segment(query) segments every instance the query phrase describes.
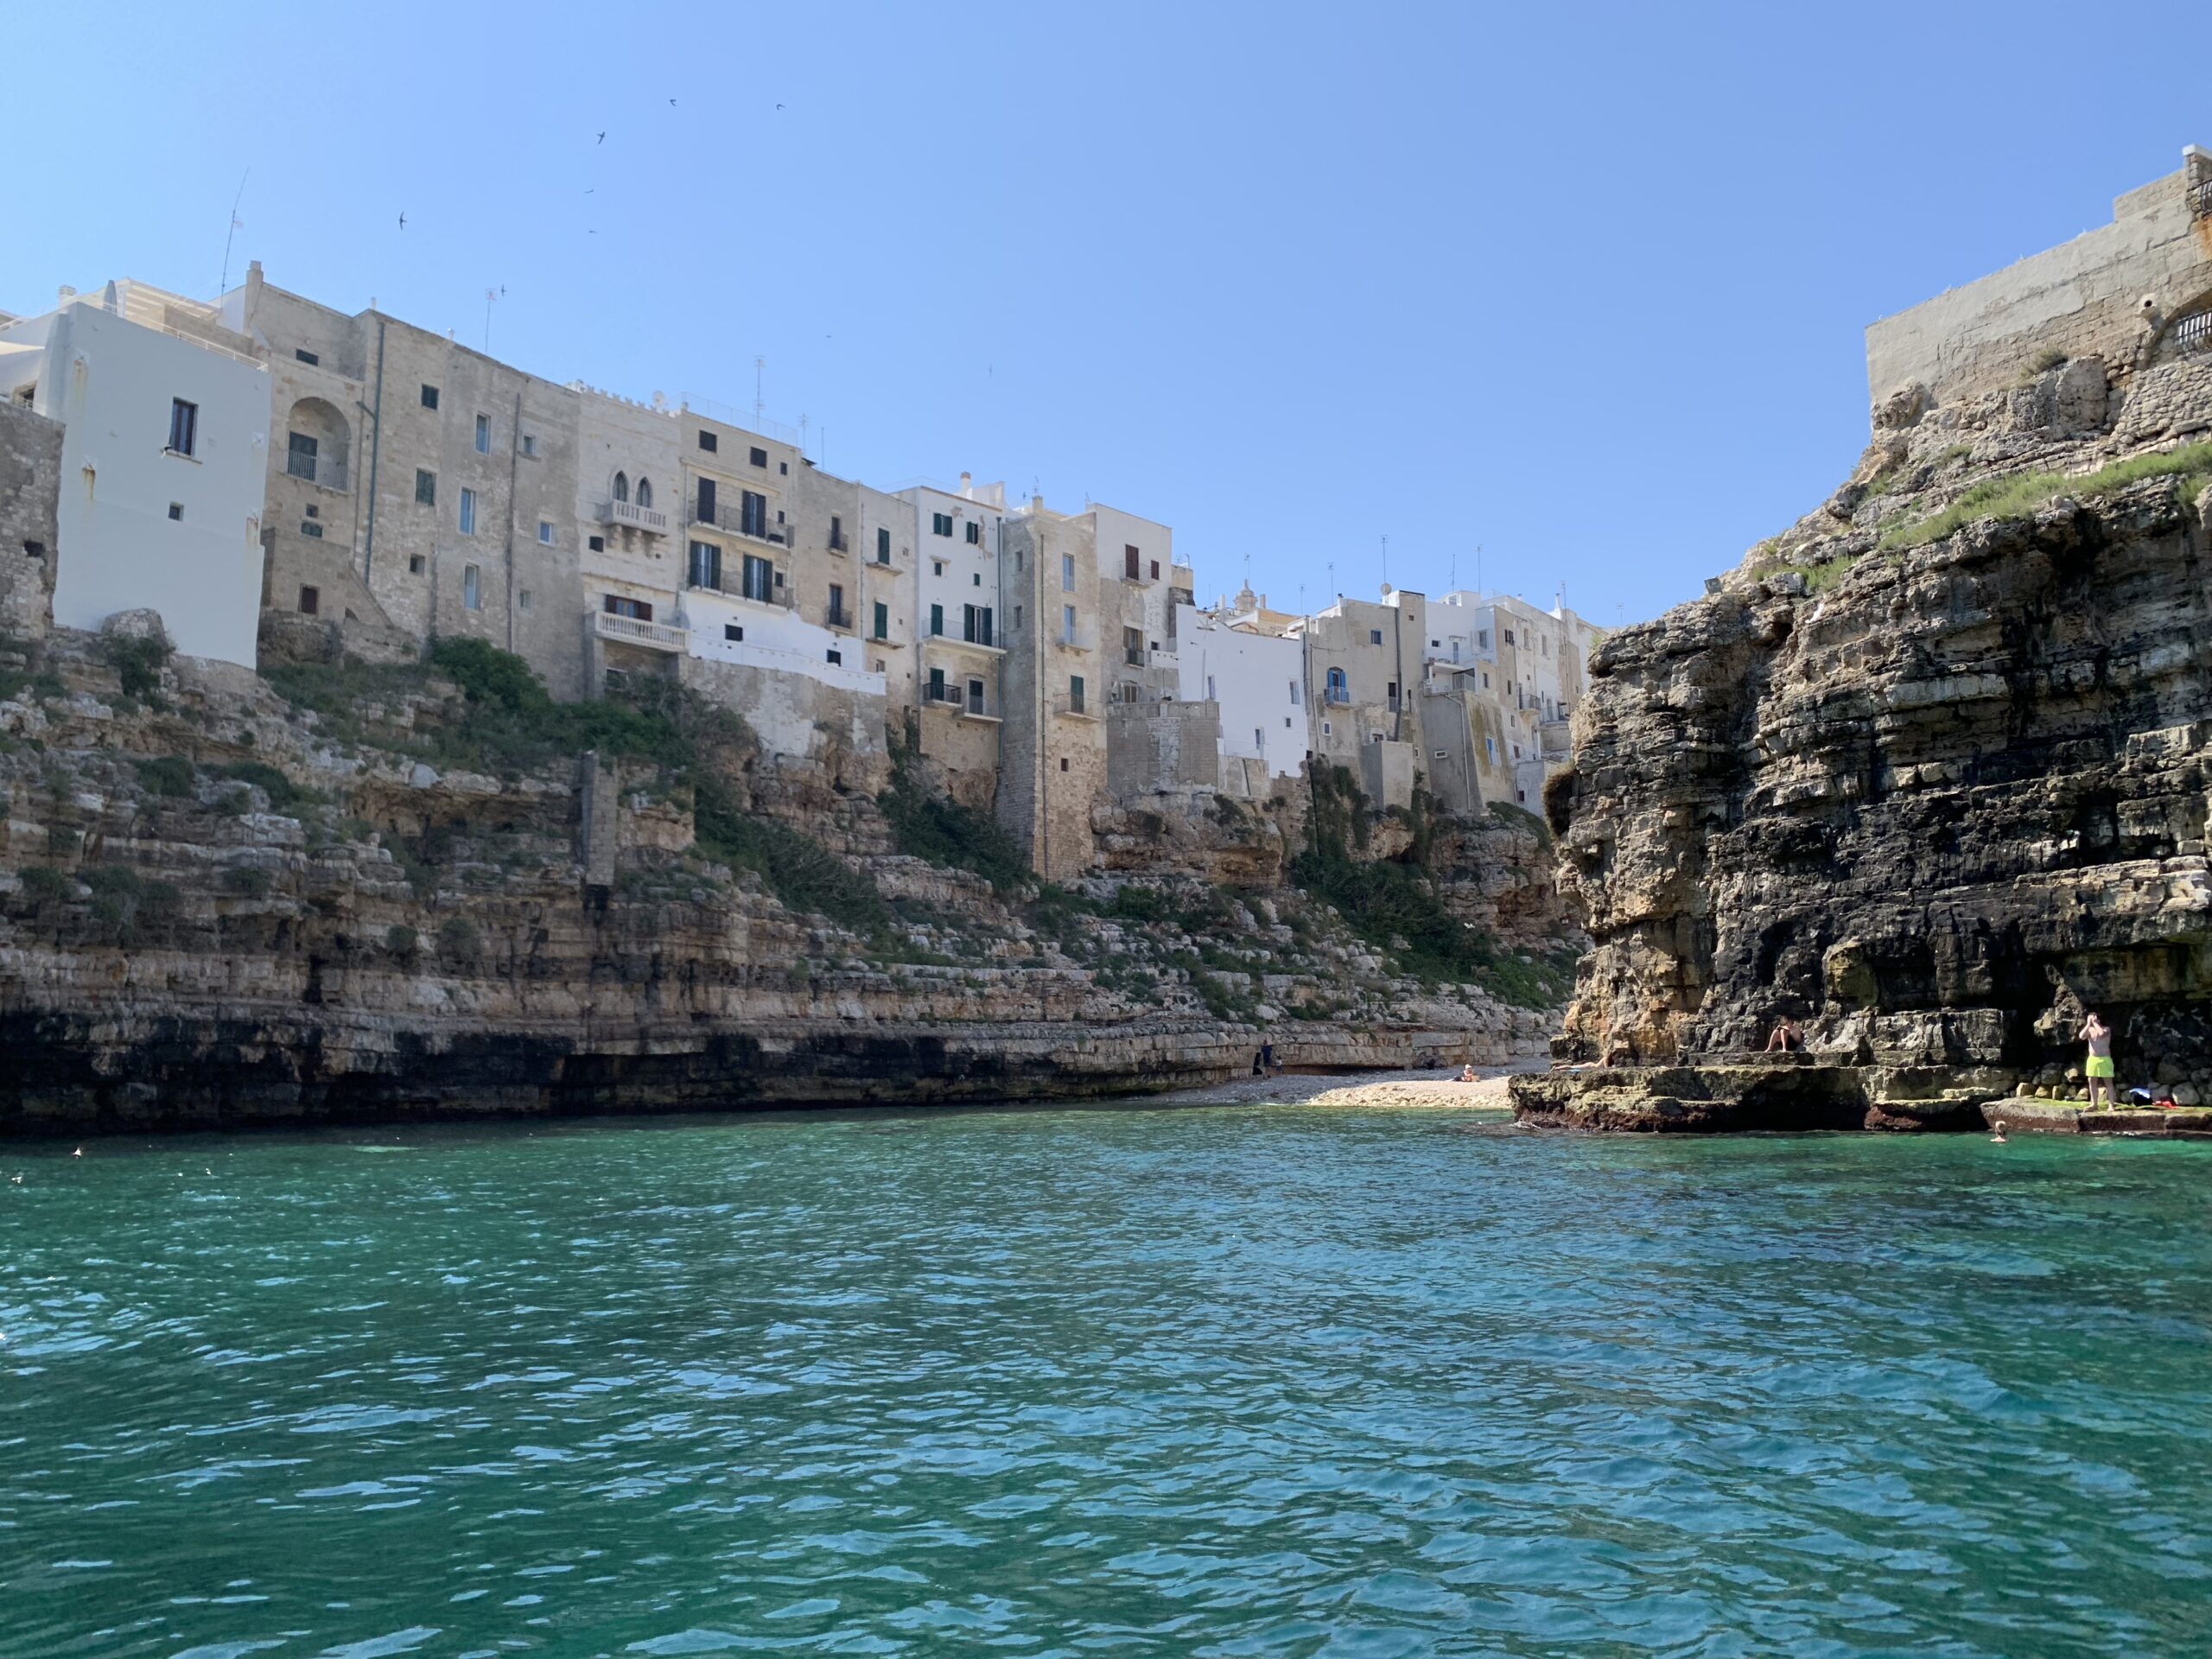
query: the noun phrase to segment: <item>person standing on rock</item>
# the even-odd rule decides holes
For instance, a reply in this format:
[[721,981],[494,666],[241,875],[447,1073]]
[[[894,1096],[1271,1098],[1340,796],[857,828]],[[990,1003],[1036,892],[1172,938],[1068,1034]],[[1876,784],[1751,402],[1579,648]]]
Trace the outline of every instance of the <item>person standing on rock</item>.
[[2111,1031],[2097,1013],[2091,1011],[2081,1029],[2078,1038],[2088,1045],[2088,1056],[2085,1068],[2088,1093],[2088,1109],[2098,1110],[2101,1097],[2104,1110],[2114,1108],[2113,1091],[2114,1065],[2111,1051]]

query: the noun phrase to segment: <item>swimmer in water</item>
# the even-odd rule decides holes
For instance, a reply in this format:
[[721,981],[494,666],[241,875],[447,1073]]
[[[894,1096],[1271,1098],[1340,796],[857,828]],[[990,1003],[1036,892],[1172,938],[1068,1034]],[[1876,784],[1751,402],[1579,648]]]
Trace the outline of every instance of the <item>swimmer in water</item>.
[[1995,1144],[2004,1144],[2007,1143],[2006,1127],[2003,1120],[1999,1119],[1994,1124],[1991,1141]]

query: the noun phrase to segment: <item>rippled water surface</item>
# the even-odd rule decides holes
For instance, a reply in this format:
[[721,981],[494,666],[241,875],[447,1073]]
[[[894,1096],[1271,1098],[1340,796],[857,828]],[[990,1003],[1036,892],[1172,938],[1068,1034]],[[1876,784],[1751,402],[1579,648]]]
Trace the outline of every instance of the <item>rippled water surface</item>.
[[2212,1147],[1837,1136],[1695,1141],[1535,1139],[1456,1115],[1263,1107],[600,1123],[0,1148],[0,1655],[909,1653],[1287,1655],[2199,1654],[2212,1645]]

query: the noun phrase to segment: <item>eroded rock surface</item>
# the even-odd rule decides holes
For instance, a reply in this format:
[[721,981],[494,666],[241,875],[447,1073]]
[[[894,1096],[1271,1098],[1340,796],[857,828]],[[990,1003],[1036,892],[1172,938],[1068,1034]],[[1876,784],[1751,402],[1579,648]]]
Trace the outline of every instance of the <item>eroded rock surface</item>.
[[[2212,880],[2204,835],[2212,769],[2212,635],[2202,491],[2212,454],[2182,445],[2212,429],[2212,369],[2167,364],[2110,388],[2101,365],[2084,362],[1963,407],[1931,409],[1910,391],[1885,404],[1867,457],[1827,505],[1749,556],[1713,594],[1605,642],[1576,724],[1576,766],[1548,791],[1563,894],[1594,941],[1554,1052],[1563,1059],[1707,1066],[1755,1052],[1784,1014],[1802,1023],[1813,1053],[1853,1066],[1970,1069],[1993,1095],[2031,1080],[2063,1086],[2084,1010],[2100,1008],[2116,1028],[2122,1079],[2212,1086]],[[1637,1090],[1711,1119],[1714,1088],[1570,1081],[1516,1090],[1528,1116],[1605,1128]],[[2158,476],[2104,470],[2163,449]],[[1928,521],[1965,495],[1959,529]],[[2020,485],[2037,473],[2068,474],[2066,484]]]

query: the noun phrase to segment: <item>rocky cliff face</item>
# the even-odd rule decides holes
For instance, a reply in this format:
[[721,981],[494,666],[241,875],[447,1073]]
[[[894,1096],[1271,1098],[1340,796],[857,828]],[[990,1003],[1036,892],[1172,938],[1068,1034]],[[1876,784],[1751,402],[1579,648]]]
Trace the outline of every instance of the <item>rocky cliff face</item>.
[[646,716],[595,706],[603,765],[545,749],[542,721],[493,719],[461,686],[413,668],[327,663],[294,671],[286,690],[233,669],[163,658],[145,642],[64,635],[0,641],[0,1029],[10,1061],[0,1080],[0,1130],[518,1111],[652,1110],[775,1103],[1078,1096],[1203,1083],[1245,1070],[1263,1039],[1287,1065],[1336,1067],[1495,1062],[1538,1048],[1555,1015],[1461,984],[1414,979],[1320,904],[1281,884],[1282,825],[1247,811],[1173,830],[1190,843],[1188,872],[1042,889],[904,852],[897,811],[836,770],[783,766],[728,718],[664,728],[696,754],[683,767],[661,763]]
[[2212,764],[2212,602],[2208,602],[2205,487],[2212,465],[2212,367],[2171,364],[2109,385],[2102,364],[2075,361],[1972,404],[1932,410],[1915,390],[1878,411],[1875,441],[1850,481],[1820,511],[1757,550],[1708,596],[1610,638],[1595,656],[1592,693],[1576,718],[1576,765],[1548,791],[1548,813],[1561,840],[1560,887],[1594,940],[1555,1052],[1569,1059],[1713,1063],[1760,1046],[1779,1015],[1798,1019],[1817,1055],[1869,1067],[1952,1069],[1990,1090],[2062,1084],[2082,1012],[2098,1007],[2117,1027],[2122,1073],[2212,1090],[2212,878],[2204,841]]

